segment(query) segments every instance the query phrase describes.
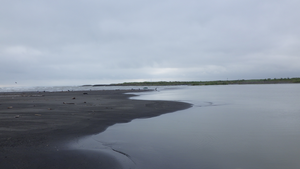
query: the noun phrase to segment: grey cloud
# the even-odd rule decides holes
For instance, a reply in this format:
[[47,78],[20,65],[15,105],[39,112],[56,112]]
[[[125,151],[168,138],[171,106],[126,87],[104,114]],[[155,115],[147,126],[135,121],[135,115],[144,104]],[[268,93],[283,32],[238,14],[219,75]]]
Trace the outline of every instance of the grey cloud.
[[[28,85],[39,84],[43,85],[49,81],[55,82],[59,85],[74,82],[85,84],[85,80],[93,83],[112,82],[126,80],[202,80],[212,80],[228,78],[257,78],[298,76],[300,69],[297,64],[299,60],[300,31],[299,11],[296,7],[300,5],[299,1],[244,1],[230,0],[196,1],[192,0],[184,1],[175,0],[153,1],[139,1],[135,0],[123,1],[96,1],[92,0],[84,1],[79,0],[71,1],[7,1],[3,0],[0,9],[0,54],[1,62],[0,73],[3,85],[11,84],[13,79],[24,79]],[[41,75],[43,80],[39,82]]]

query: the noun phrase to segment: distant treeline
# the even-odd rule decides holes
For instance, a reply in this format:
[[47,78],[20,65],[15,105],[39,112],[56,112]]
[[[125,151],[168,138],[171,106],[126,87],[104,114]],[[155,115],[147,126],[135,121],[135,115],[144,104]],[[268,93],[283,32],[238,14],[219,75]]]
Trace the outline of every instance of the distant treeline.
[[[267,79],[257,79],[243,80],[245,79],[237,80],[227,80],[207,81],[167,81],[147,82],[127,82],[115,84],[111,84],[108,86],[160,86],[179,85],[222,85],[241,84],[271,84],[290,83],[300,83],[300,78],[275,78],[273,79],[269,78]],[[99,85],[95,85],[93,86],[97,86]]]

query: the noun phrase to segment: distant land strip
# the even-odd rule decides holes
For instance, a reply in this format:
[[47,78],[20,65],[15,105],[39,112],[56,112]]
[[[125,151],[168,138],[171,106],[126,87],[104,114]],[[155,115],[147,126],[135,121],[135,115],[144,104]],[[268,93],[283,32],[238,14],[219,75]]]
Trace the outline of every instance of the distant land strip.
[[104,84],[88,85],[84,85],[87,86],[161,86],[180,85],[224,85],[243,84],[275,84],[294,83],[300,83],[300,78],[272,78],[274,79],[269,78],[267,79],[252,79],[246,80],[242,79],[238,80],[226,80],[206,81],[158,81],[152,82],[147,81],[143,82],[128,82],[113,84]]

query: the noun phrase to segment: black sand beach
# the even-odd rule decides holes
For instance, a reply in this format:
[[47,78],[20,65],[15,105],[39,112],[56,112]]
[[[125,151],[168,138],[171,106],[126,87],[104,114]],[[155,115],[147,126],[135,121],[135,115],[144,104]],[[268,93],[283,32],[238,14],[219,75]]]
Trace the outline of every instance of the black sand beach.
[[133,95],[123,94],[130,91],[122,91],[93,91],[59,92],[45,92],[39,93],[35,92],[11,93],[0,93],[0,168],[100,168],[104,168],[108,169],[121,168],[121,166],[115,158],[103,152],[88,150],[72,150],[64,149],[64,145],[71,141],[83,136],[99,133],[103,131],[108,127],[117,123],[125,123],[137,118],[147,118],[188,108],[192,105],[187,103],[167,101],[157,101],[131,100],[127,98]]

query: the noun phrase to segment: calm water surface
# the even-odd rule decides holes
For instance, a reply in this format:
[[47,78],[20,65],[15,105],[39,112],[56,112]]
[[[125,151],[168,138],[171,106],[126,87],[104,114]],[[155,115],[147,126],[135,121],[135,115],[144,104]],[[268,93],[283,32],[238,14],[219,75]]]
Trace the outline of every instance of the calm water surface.
[[124,164],[125,168],[152,169],[233,169],[300,169],[300,84],[278,84],[276,85],[242,85],[182,87],[154,92],[137,93],[141,96],[131,98],[135,99],[160,100],[172,100],[188,102],[193,104],[192,108],[148,119],[138,119],[126,124],[117,124],[109,128],[103,133],[82,139],[77,142],[77,147],[97,149],[110,152],[120,159]]

